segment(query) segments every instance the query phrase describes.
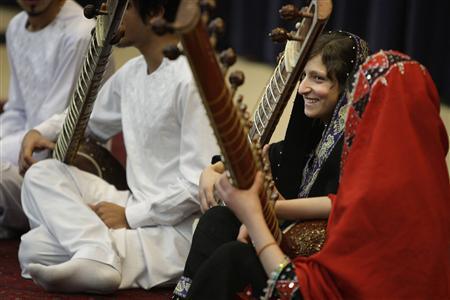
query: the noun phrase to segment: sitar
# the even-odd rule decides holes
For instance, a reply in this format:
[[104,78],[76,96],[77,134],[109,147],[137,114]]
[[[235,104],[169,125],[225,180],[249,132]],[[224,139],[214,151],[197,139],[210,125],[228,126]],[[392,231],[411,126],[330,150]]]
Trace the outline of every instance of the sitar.
[[[276,67],[253,114],[252,125],[248,133],[249,142],[256,140],[262,145],[268,144],[279,120],[296,87],[307,61],[313,45],[324,28],[332,10],[332,0],[323,1],[319,0],[311,0],[308,6],[299,10],[292,5],[285,5],[279,11],[284,20],[295,20],[302,17],[301,23],[297,23],[297,29],[295,33],[290,33],[278,27],[271,32],[272,39],[278,42],[290,40],[296,43],[295,47],[298,52],[287,64],[284,53],[280,56]],[[309,220],[293,223],[283,230],[284,251],[291,257],[302,256],[309,256],[319,251],[325,241],[327,220]]]
[[128,0],[108,0],[102,2],[100,8],[90,5],[85,7],[85,15],[90,18],[96,17],[96,24],[93,30],[88,48],[76,86],[72,95],[61,133],[58,137],[52,154],[53,158],[78,167],[96,175],[115,185],[120,190],[127,189],[126,176],[123,166],[113,157],[109,151],[96,142],[89,138],[85,138],[85,132],[104,73],[112,51],[112,43],[117,40],[119,26],[127,5]]
[[[216,57],[214,49],[211,45],[199,6],[199,1],[193,0],[181,0],[174,24],[167,24],[162,21],[154,22],[154,26],[158,32],[171,31],[180,33],[183,50],[187,56],[201,96],[223,155],[225,165],[229,173],[231,182],[238,188],[247,190],[251,186],[258,171],[266,169],[257,142],[269,138],[300,76],[312,45],[315,39],[320,33],[331,11],[331,1],[312,0],[308,10],[303,13],[311,20],[303,23],[305,27],[301,28],[295,37],[301,45],[300,57],[291,72],[285,72],[279,64],[270,83],[274,87],[279,84],[275,94],[273,89],[267,89],[260,105],[268,105],[272,118],[258,119],[249,132],[246,120],[241,117],[246,114],[233,104],[232,93],[225,82],[223,74]],[[283,237],[275,214],[273,205],[274,195],[272,178],[267,174],[265,178],[264,190],[260,197],[264,215],[268,226],[277,241],[289,256],[309,255],[318,250],[316,243],[309,245],[305,247],[304,243],[310,244],[307,240],[312,238],[305,237],[299,247],[298,238],[293,241]],[[274,109],[277,104],[281,108]],[[255,139],[256,134],[251,131],[259,133]]]
[[276,67],[260,99],[253,115],[252,124],[248,135],[250,140],[258,140],[262,146],[269,143],[271,137],[287,104],[291,97],[306,64],[310,52],[316,40],[325,26],[331,12],[332,6],[331,0],[312,0],[308,6],[298,10],[294,5],[285,5],[279,11],[283,19],[288,20],[297,20],[301,17],[301,22],[297,23],[297,28],[296,32],[288,32],[284,29],[280,28],[275,29],[269,34],[275,42],[284,42],[289,39],[296,44],[296,57],[287,63],[284,53],[280,56]]

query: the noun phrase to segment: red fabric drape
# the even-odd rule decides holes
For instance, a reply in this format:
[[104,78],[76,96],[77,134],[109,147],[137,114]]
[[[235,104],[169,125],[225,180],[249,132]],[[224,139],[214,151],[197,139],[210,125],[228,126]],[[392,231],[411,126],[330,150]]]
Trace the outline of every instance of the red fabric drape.
[[[346,126],[346,137],[351,137],[352,143],[350,151],[344,151],[344,163],[341,183],[337,194],[333,199],[333,205],[328,224],[328,239],[320,252],[308,258],[299,258],[294,261],[304,299],[450,299],[450,183],[445,158],[448,148],[447,134],[439,116],[439,98],[435,87],[427,71],[416,62],[401,59],[396,52],[380,52],[367,61],[359,72]],[[360,120],[358,114],[358,101],[369,101]],[[377,70],[388,70],[375,80]]]

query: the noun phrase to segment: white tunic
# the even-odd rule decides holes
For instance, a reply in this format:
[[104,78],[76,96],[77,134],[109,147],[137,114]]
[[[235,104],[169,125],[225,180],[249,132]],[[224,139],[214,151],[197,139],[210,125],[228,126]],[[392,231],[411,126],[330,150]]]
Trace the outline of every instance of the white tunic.
[[93,21],[86,19],[83,15],[82,8],[72,0],[67,0],[54,20],[42,30],[31,32],[26,29],[28,16],[25,12],[21,12],[12,19],[8,26],[6,34],[7,49],[11,74],[8,101],[5,106],[5,112],[0,115],[0,160],[17,164],[21,141],[23,136],[27,131],[56,113],[63,111],[67,105],[73,88],[76,82],[82,61],[90,39],[90,32],[94,25]]
[[[99,93],[88,128],[99,137],[106,139],[122,130],[127,154],[127,180],[131,192],[119,192],[99,178],[55,162],[45,161],[34,166],[28,171],[25,178],[22,196],[25,211],[34,229],[24,237],[19,256],[25,277],[27,263],[38,260],[52,264],[66,260],[72,256],[93,259],[110,264],[122,271],[122,288],[141,286],[147,288],[176,279],[181,273],[189,250],[192,231],[192,222],[199,212],[198,181],[202,169],[208,165],[212,155],[219,151],[185,57],[172,62],[164,59],[158,69],[148,76],[145,59],[141,56],[130,61],[107,82]],[[109,201],[126,206],[126,218],[132,230],[108,230],[98,217],[86,216],[86,204],[100,201]],[[26,252],[26,244],[33,245],[34,250],[44,231],[44,236],[56,236],[55,245],[65,245],[67,253],[61,253],[58,246],[54,246],[56,260],[48,260],[48,254],[37,258],[39,251]],[[61,130],[61,116],[57,116],[34,128],[53,140]],[[83,222],[55,215],[59,212],[67,211],[69,207],[72,215],[83,215]],[[98,245],[89,250],[77,244],[80,237]],[[73,193],[57,188],[61,185],[77,186]],[[48,253],[47,245],[53,242],[47,242],[42,251]],[[66,226],[65,230],[59,233],[59,228]],[[120,259],[112,257],[111,253],[116,254]],[[71,230],[77,238],[71,237]],[[57,217],[59,224],[53,221]],[[90,227],[84,231],[82,227]]]

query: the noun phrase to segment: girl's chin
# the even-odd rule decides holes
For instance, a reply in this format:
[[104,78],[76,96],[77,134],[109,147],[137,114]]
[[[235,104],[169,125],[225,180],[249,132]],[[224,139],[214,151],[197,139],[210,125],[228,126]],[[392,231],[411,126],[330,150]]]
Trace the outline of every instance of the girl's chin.
[[317,118],[319,115],[317,109],[309,109],[305,107],[305,108],[304,112],[307,117],[312,118]]

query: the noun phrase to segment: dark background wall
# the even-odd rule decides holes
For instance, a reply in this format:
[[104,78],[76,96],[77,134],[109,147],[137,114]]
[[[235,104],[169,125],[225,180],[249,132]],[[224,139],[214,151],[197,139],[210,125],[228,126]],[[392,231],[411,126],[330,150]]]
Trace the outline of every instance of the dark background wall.
[[[406,53],[427,67],[435,81],[443,101],[450,105],[450,0],[335,0],[333,4],[333,11],[325,30],[341,29],[355,33],[369,42],[371,50],[375,52],[380,49],[394,49]],[[278,9],[285,4],[292,3],[299,6],[307,5],[308,0],[217,0],[217,14],[225,19],[227,26],[227,30],[221,42],[222,46],[230,45],[235,48],[238,54],[257,61],[261,61],[273,64],[278,53],[282,50],[282,46],[273,44],[267,36],[271,29],[284,24],[289,29],[293,28],[293,24],[286,24],[281,21],[278,15]],[[16,3],[10,0],[0,0],[0,4]],[[91,2],[90,0],[79,1],[81,4]]]
[[[342,29],[356,34],[368,41],[372,52],[381,49],[394,49],[404,52],[420,62],[427,67],[435,81],[443,101],[450,105],[450,0],[335,0],[333,4],[333,11],[326,28],[327,30]],[[273,63],[276,56],[282,48],[273,44],[267,36],[271,29],[281,25],[289,25],[289,29],[293,28],[293,24],[286,24],[281,21],[278,15],[278,10],[282,5],[290,3],[300,6],[306,5],[308,1],[304,0],[293,1],[273,0],[227,0],[218,2],[218,14],[224,18],[228,27],[223,43],[232,45],[239,54],[255,60]]]

